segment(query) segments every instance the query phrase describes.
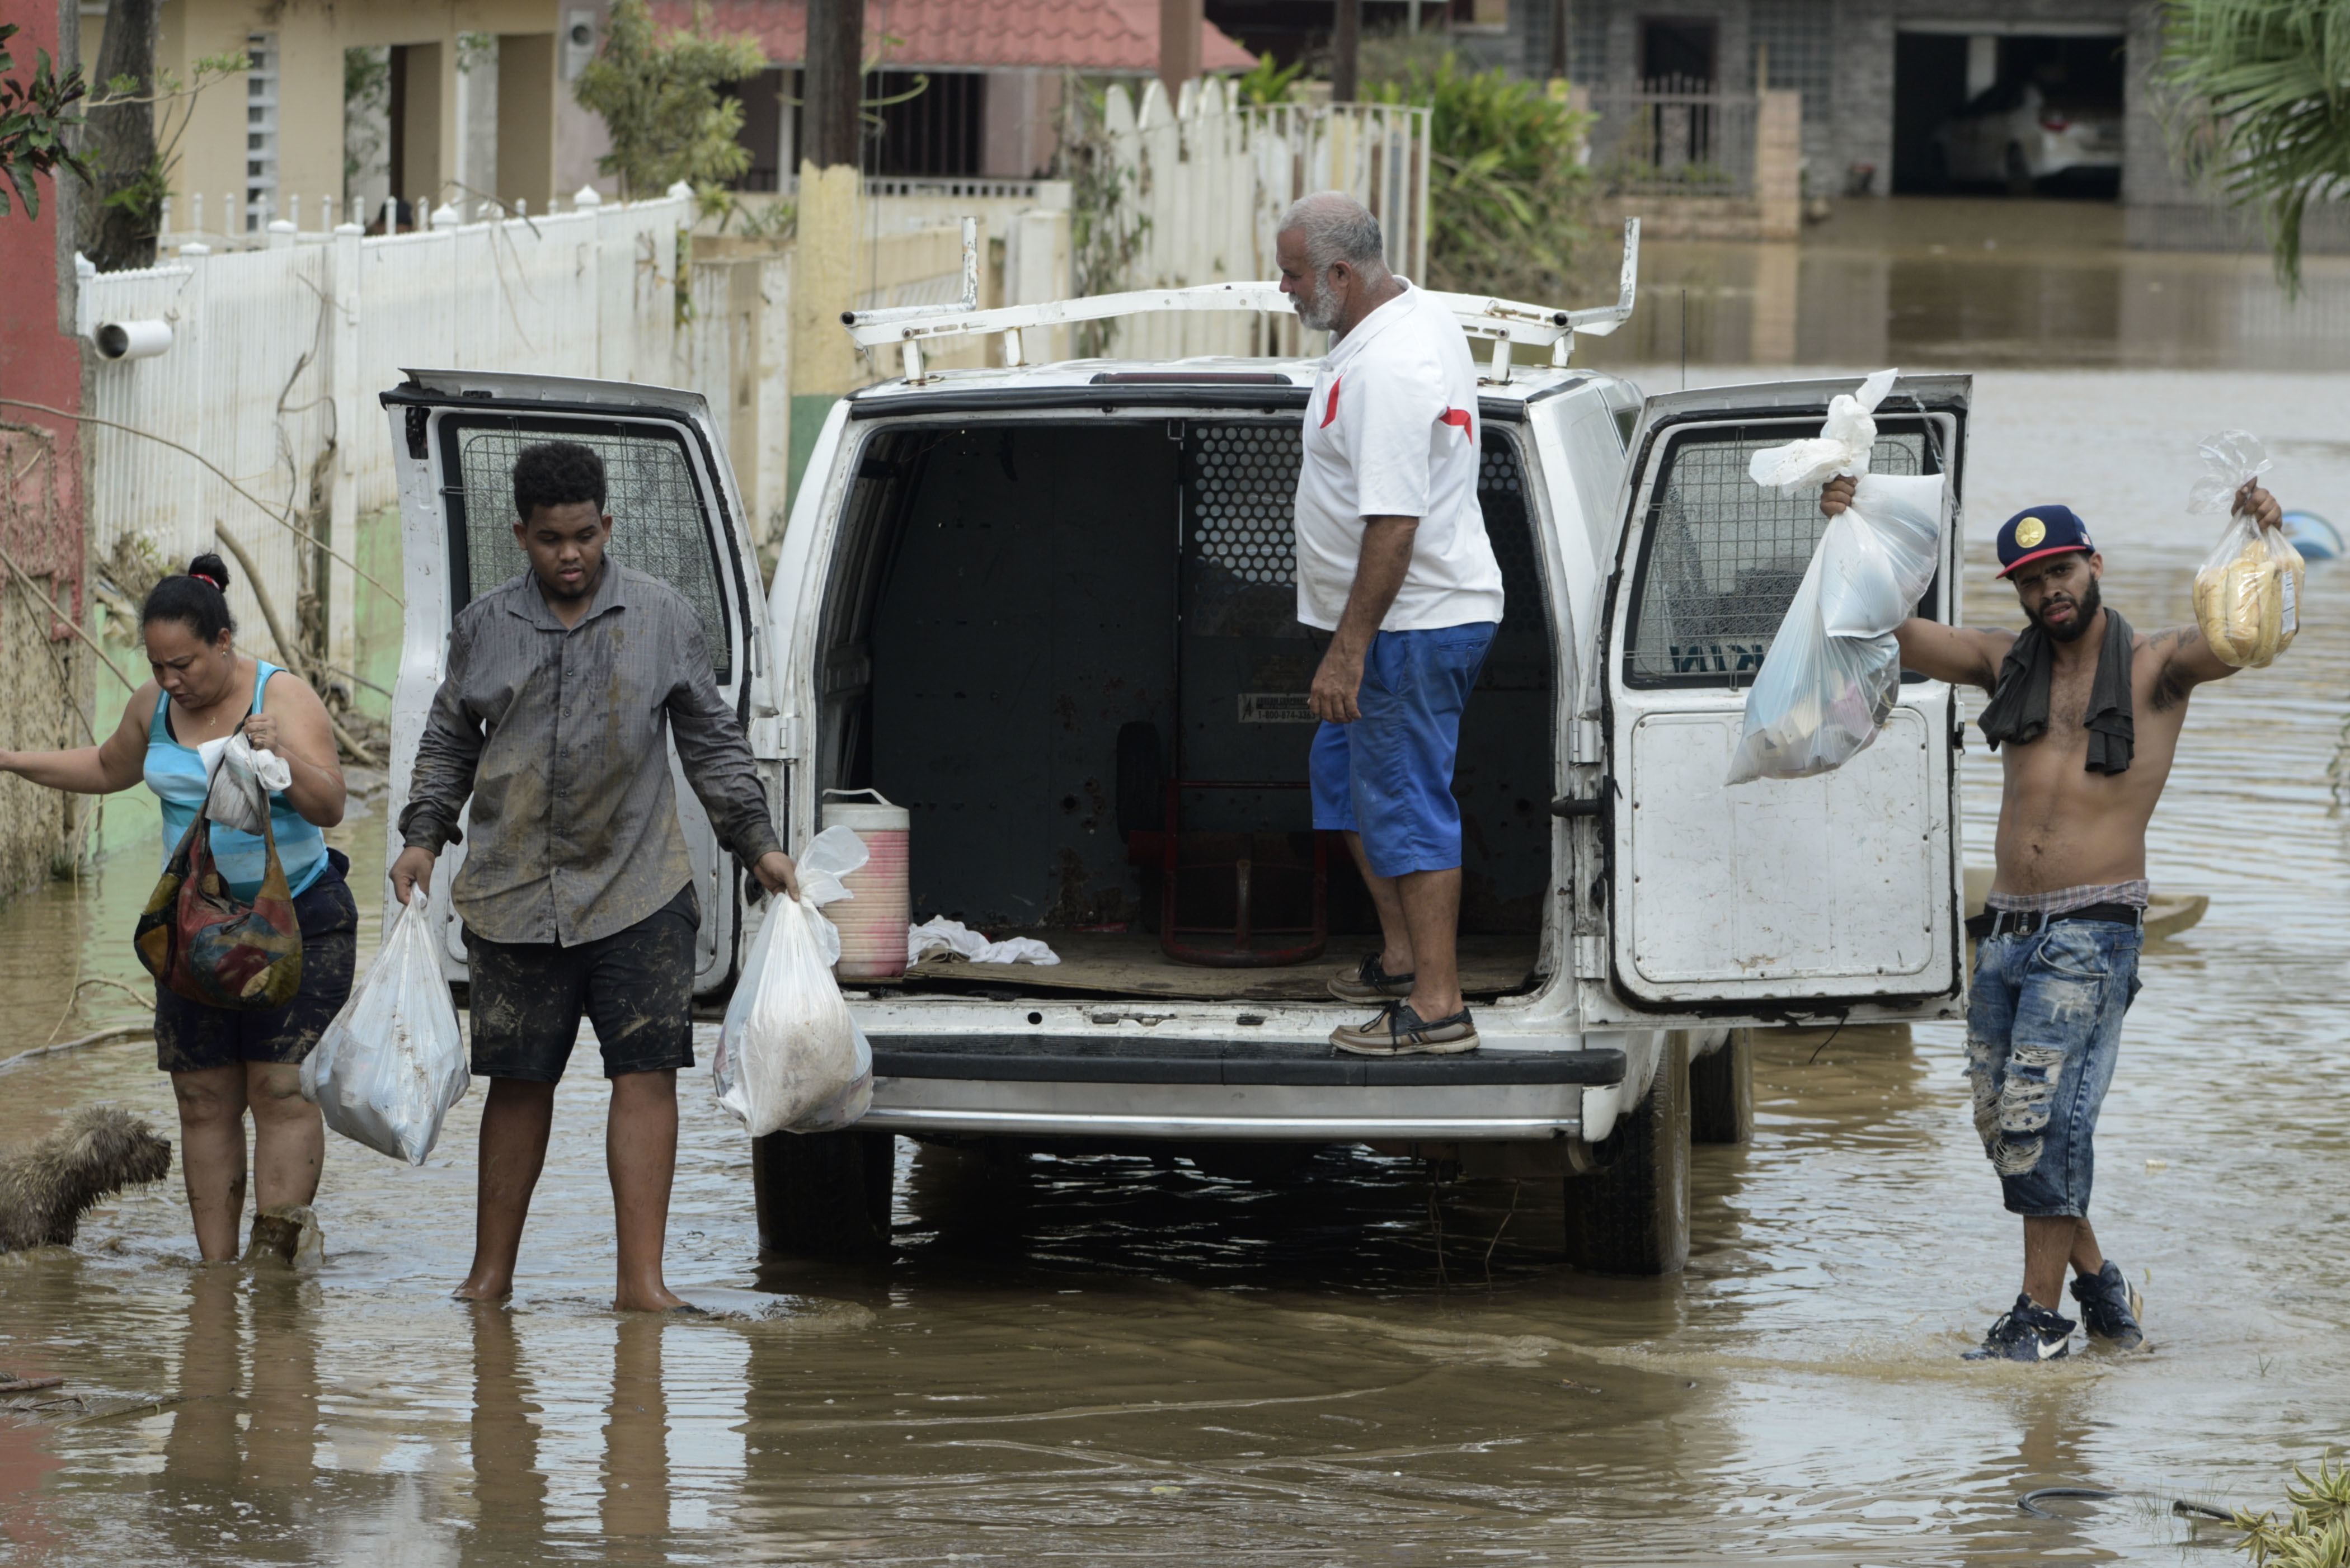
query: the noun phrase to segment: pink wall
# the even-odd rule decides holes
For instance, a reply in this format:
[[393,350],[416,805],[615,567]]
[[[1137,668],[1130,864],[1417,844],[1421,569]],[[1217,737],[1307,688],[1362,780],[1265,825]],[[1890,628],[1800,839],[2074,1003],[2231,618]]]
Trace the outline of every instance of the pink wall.
[[[22,399],[74,412],[81,408],[82,348],[72,332],[71,291],[59,289],[59,218],[69,204],[48,181],[42,181],[39,218],[29,221],[16,205],[0,223],[0,399]],[[0,484],[13,484],[14,494],[0,498],[0,515],[7,524],[0,542],[28,574],[54,578],[60,608],[78,618],[84,545],[79,429],[73,421],[0,403],[0,456],[7,462]],[[47,49],[54,60],[71,54],[60,47],[61,23],[72,1],[10,9],[21,30],[9,42],[18,75],[30,73],[36,49]],[[0,603],[20,607],[24,599],[11,592]],[[67,283],[70,286],[70,253],[66,251]],[[52,638],[67,635],[61,626],[51,628]]]

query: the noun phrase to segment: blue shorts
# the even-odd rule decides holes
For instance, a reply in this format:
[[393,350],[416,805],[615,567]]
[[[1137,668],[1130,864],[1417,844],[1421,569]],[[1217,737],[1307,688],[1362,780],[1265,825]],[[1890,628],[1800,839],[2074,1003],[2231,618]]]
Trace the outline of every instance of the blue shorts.
[[1313,744],[1309,770],[1315,829],[1359,831],[1374,875],[1388,878],[1413,872],[1458,868],[1461,863],[1461,817],[1451,788],[1461,716],[1497,629],[1496,623],[1481,622],[1435,629],[1377,633],[1367,652],[1357,702],[1361,717],[1350,724],[1322,723]]
[[1967,1025],[1967,1072],[1972,1085],[1974,1125],[2002,1182],[2005,1208],[2029,1217],[2082,1217],[2087,1213],[2094,1175],[2093,1135],[2116,1067],[2125,1012],[2140,988],[2137,973],[2143,937],[2135,925],[2093,920],[2059,920],[2034,933],[2017,931],[1979,942]]

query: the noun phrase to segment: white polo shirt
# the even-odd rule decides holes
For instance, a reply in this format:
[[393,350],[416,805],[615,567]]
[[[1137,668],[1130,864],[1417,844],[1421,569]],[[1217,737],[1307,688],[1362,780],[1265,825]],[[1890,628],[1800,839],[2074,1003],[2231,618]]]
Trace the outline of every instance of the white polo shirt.
[[1320,629],[1336,628],[1354,584],[1367,516],[1402,515],[1419,519],[1407,576],[1379,629],[1395,631],[1435,629],[1503,618],[1503,585],[1477,499],[1481,437],[1475,364],[1459,323],[1408,281],[1403,294],[1374,309],[1326,355],[1308,401],[1295,514],[1298,619]]

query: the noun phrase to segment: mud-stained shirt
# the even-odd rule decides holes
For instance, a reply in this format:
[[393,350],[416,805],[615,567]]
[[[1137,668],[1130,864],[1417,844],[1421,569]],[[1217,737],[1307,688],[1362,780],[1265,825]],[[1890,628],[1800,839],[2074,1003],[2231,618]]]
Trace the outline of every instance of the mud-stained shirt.
[[471,796],[470,846],[452,888],[453,906],[473,935],[494,942],[580,944],[619,932],[660,910],[691,879],[686,845],[678,819],[667,743],[672,735],[681,767],[723,845],[748,865],[780,846],[743,728],[717,689],[701,624],[687,600],[664,582],[608,560],[586,614],[566,629],[527,570],[461,610],[451,635],[445,673],[427,719],[400,826],[404,844],[435,852],[460,838],[459,815]]

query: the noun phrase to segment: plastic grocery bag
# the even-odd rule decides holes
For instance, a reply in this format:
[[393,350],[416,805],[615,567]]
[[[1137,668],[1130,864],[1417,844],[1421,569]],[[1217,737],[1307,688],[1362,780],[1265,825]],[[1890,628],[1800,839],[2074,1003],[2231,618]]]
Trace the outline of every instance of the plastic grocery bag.
[[254,748],[240,729],[225,737],[199,744],[197,750],[208,784],[207,815],[214,824],[257,836],[269,813],[268,792],[283,791],[291,785],[290,763],[276,753]]
[[1866,379],[1856,394],[1835,397],[1821,435],[1756,452],[1749,466],[1756,483],[1804,493],[1841,474],[1859,479],[1851,506],[1829,522],[1747,698],[1743,729],[1726,782],[1805,777],[1838,767],[1873,741],[1898,695],[1899,653],[1892,630],[1910,616],[1934,575],[1941,553],[1943,477],[1887,476],[1867,472],[1877,434],[1872,411],[1890,389],[1898,372],[1887,369]]
[[305,1097],[319,1105],[327,1127],[380,1153],[421,1167],[433,1148],[447,1111],[465,1095],[470,1080],[467,1054],[440,961],[427,898],[420,892],[399,914],[373,964],[302,1065],[299,1083]]
[[820,907],[851,896],[842,882],[868,860],[867,847],[851,829],[836,826],[812,839],[797,862],[802,898],[771,897],[729,1005],[712,1067],[719,1103],[756,1137],[782,1130],[804,1133],[838,1129],[858,1119],[871,1104],[871,1047],[852,1017],[831,971],[840,954],[839,932],[819,911]]
[[[2238,512],[2196,575],[2191,594],[2198,623],[2217,657],[2238,668],[2264,668],[2290,646],[2298,629],[2298,598],[2304,569],[2303,558],[2282,531],[2263,531],[2250,516]],[[2262,443],[2245,431],[2229,431],[2206,438],[2199,447],[2207,472],[2191,488],[2188,510],[2207,514],[2232,509],[2238,491],[2272,467]]]

